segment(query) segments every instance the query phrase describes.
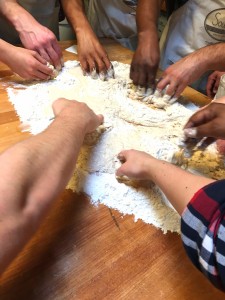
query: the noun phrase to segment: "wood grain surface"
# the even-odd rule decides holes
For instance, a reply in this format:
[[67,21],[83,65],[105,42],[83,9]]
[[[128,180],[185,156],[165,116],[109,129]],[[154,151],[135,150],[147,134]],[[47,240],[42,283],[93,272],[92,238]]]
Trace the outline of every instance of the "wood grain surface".
[[[118,212],[101,205],[96,207],[90,204],[89,200],[84,195],[76,195],[67,189],[55,202],[51,210],[37,233],[1,277],[0,284],[0,300],[21,300],[35,299],[40,300],[77,299],[81,300],[104,299],[117,299],[190,300],[198,300],[225,299],[224,294],[214,288],[191,263],[185,254],[180,237],[176,234],[169,233],[165,235],[158,229],[141,221],[134,222],[133,216],[123,216]],[[11,74],[7,67],[1,64],[0,69],[0,96],[0,151],[21,140],[28,138],[30,134],[21,132],[17,115],[8,100],[5,88]],[[128,64],[132,57],[132,52],[110,41],[103,40],[111,60],[117,60]],[[185,97],[192,99],[201,104],[206,103],[209,99],[188,87],[184,93]],[[64,52],[65,60],[72,59],[78,59],[76,55]],[[72,42],[61,42],[63,50],[74,42]]]

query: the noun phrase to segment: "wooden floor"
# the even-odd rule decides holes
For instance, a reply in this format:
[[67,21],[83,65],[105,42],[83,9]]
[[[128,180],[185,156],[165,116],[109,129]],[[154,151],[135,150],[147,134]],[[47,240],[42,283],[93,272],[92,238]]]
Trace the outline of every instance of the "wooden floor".
[[[185,253],[179,235],[170,233],[165,235],[159,230],[152,226],[139,221],[135,223],[132,216],[123,216],[119,213],[102,205],[96,207],[90,204],[89,200],[81,195],[76,195],[67,190],[58,198],[38,232],[2,276],[0,282],[0,300],[21,300],[35,299],[40,300],[102,299],[152,300],[216,300],[225,299],[225,295],[214,288],[191,264]],[[21,133],[19,126],[19,120],[7,98],[5,90],[6,79],[0,82],[0,150],[1,152],[12,144],[28,137],[29,133]],[[104,41],[111,60],[118,60],[129,64],[132,56],[131,52],[112,42]],[[184,94],[188,99],[194,97],[200,103],[207,102],[207,98],[188,88]],[[10,74],[4,66],[0,64],[0,78]],[[75,55],[67,53],[64,59],[76,59]],[[62,43],[63,49],[72,43]]]

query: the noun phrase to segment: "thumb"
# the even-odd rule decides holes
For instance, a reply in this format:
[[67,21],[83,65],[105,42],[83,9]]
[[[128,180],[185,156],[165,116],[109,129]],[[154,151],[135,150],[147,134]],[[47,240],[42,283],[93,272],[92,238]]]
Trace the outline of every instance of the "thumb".
[[104,120],[104,116],[102,114],[98,114],[97,116],[99,123],[99,125],[103,124]]
[[186,137],[193,138],[213,137],[217,137],[218,133],[217,134],[217,130],[213,124],[213,122],[208,122],[208,123],[201,125],[197,127],[193,127],[184,129],[184,133]]

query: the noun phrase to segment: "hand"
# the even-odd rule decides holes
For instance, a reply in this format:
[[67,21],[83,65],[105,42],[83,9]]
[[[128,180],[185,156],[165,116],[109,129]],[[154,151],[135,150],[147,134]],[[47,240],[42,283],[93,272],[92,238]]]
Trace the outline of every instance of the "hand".
[[189,55],[175,63],[167,68],[162,74],[162,78],[157,85],[157,90],[161,91],[166,88],[166,94],[174,98],[178,98],[185,88],[188,85],[196,80],[202,75],[203,71],[198,65],[197,56],[193,55]]
[[52,70],[45,64],[47,63],[37,52],[30,50],[18,47],[11,46],[9,50],[11,54],[7,57],[6,63],[10,68],[12,71],[16,73],[22,77],[26,79],[48,80],[52,74]]
[[58,71],[62,68],[63,64],[62,59],[62,53],[55,36],[49,29],[41,25],[37,22],[32,20],[30,20],[29,26],[24,27],[19,33],[20,38],[22,43],[25,48],[36,51],[40,54],[40,56],[55,67]]
[[[210,137],[218,139],[225,139],[225,103],[213,102],[199,110],[191,117],[187,123],[184,128],[184,133],[186,137],[193,138],[197,138]],[[220,99],[224,102],[225,97]]]
[[102,124],[104,119],[102,115],[96,115],[85,103],[79,102],[75,100],[69,100],[62,98],[61,98],[54,101],[53,106],[53,111],[56,117],[59,116],[64,116],[68,119],[69,118],[71,118],[73,122],[76,118],[82,126],[83,123],[84,129],[84,134],[89,133],[94,131],[98,126]]
[[106,75],[111,66],[111,63],[109,59],[105,50],[99,42],[98,40],[93,33],[88,30],[86,30],[86,32],[79,35],[80,34],[77,35],[78,45],[78,56],[82,69],[84,73],[90,73],[96,70],[99,74],[101,73]]
[[225,74],[225,72],[214,71],[208,78],[206,89],[207,93],[207,96],[213,99],[214,98],[219,86],[221,76],[224,74]]
[[133,57],[130,70],[130,77],[135,85],[139,85],[139,86],[148,88],[149,87],[154,87],[155,83],[155,79],[158,67],[159,61],[159,53],[158,38],[154,41],[149,41],[148,43],[147,39],[143,42],[139,42],[137,49]]
[[116,175],[119,176],[124,176],[124,175],[132,179],[145,180],[151,179],[150,177],[151,161],[156,160],[155,158],[148,154],[144,152],[135,150],[125,150],[123,151],[122,151],[118,154],[118,158],[121,162],[122,164],[120,168],[116,171]]

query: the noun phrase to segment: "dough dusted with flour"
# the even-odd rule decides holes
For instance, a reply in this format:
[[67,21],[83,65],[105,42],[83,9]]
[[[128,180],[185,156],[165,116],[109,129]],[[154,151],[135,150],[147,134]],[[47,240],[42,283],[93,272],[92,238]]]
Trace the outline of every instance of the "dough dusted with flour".
[[[135,220],[140,219],[159,228],[164,232],[170,231],[175,232],[180,232],[180,218],[161,191],[152,182],[146,182],[144,186],[133,182],[118,182],[115,176],[115,171],[118,166],[117,154],[124,149],[135,149],[147,152],[160,159],[171,161],[174,153],[179,150],[178,142],[181,135],[183,126],[193,111],[178,102],[167,106],[161,110],[141,101],[136,101],[126,96],[130,85],[129,74],[130,66],[117,62],[113,62],[116,78],[105,81],[98,79],[93,80],[90,76],[84,76],[77,61],[68,61],[57,77],[52,81],[37,83],[33,85],[17,84],[7,90],[9,97],[15,108],[22,122],[30,124],[30,130],[34,135],[45,129],[51,122],[53,115],[51,104],[59,96],[84,102],[88,105],[97,113],[103,114],[105,122],[96,132],[87,136],[81,149],[75,172],[73,177],[67,187],[76,192],[83,192],[90,196],[90,201],[94,204],[102,203],[123,213],[133,215]],[[215,164],[210,164],[210,176],[218,175],[221,165]],[[190,162],[190,167],[203,173],[200,163]],[[216,150],[212,147],[209,152],[217,155]],[[208,162],[204,160],[206,171]]]

